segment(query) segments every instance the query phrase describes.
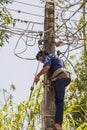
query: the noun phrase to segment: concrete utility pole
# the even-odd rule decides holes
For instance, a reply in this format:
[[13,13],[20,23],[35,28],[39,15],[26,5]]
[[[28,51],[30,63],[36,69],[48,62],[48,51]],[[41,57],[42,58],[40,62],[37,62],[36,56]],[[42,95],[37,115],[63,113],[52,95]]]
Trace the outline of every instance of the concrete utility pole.
[[[54,94],[54,90],[51,86],[50,88],[47,78],[48,80],[48,76],[46,75],[45,74],[45,79],[44,83],[45,81],[44,88],[44,94],[43,109],[43,130],[52,130],[54,129],[49,129],[47,128],[52,128],[54,127],[54,123],[55,107]],[[45,8],[45,12],[44,27],[44,32],[45,30],[44,39],[44,50],[47,52],[51,53],[55,53],[55,49],[54,32],[55,34],[54,29],[54,3],[52,2],[46,2]]]

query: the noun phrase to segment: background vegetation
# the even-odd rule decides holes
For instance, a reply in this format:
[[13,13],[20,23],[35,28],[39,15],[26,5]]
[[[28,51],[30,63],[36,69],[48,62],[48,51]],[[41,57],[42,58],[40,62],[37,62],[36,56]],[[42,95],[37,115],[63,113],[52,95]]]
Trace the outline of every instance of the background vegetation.
[[[73,66],[75,68],[75,72],[77,76],[73,77],[70,85],[67,89],[66,91],[65,104],[64,118],[64,122],[63,126],[64,130],[87,130],[87,48],[87,33],[86,35],[87,29],[87,22],[83,13],[83,17],[81,17],[79,22],[77,30],[80,37],[81,39],[83,36],[84,40],[80,43],[83,45],[82,53],[78,60]],[[13,103],[13,99],[12,92],[16,91],[15,90],[15,85],[12,84],[10,88],[10,92],[9,92],[3,88],[3,92],[4,104],[0,103],[0,130],[22,130],[24,129],[29,130],[33,130],[42,129],[42,114],[41,110],[42,108],[43,90],[43,86],[41,82],[38,87],[34,90],[30,99],[30,100],[25,101],[18,104]],[[4,26],[5,27],[6,27],[11,24],[14,26],[15,26],[15,22],[12,17],[10,13],[5,7],[4,5],[8,4],[10,1],[10,3],[13,1],[7,0],[1,0],[0,3],[0,27]],[[1,47],[6,44],[6,42],[10,43],[9,42],[10,35],[3,30],[0,30],[0,45]],[[68,0],[67,1],[67,7],[65,3],[63,3],[65,9],[69,9],[72,5],[73,6],[75,5],[70,4]],[[56,2],[55,0],[56,6],[60,3],[60,4],[64,1],[58,1]],[[74,58],[72,54],[71,61],[72,62],[73,61],[75,57]],[[58,23],[56,23],[57,27],[59,26]],[[81,30],[82,26],[84,30]],[[73,39],[75,37],[72,37],[72,41]],[[85,3],[86,6],[86,1],[84,1]],[[77,4],[77,3],[78,2],[74,3]],[[44,2],[46,1],[41,1]],[[69,32],[68,28],[67,29]]]

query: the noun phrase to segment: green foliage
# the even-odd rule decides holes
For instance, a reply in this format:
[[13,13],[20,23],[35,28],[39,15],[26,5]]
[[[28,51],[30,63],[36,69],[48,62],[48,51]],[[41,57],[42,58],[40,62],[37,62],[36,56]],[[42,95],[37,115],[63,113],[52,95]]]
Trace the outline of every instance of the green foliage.
[[38,125],[42,125],[40,124],[41,122],[41,117],[42,119],[41,114],[41,107],[43,95],[42,83],[41,82],[38,88],[39,89],[36,89],[33,93],[29,103],[30,112],[28,118],[31,119],[29,123],[29,130],[31,129],[32,130],[32,129],[37,127],[37,123]]
[[0,130],[21,130],[25,129],[30,130],[36,130],[41,124],[41,107],[43,91],[42,87],[42,83],[40,83],[40,85],[34,90],[32,94],[31,99],[23,102],[20,102],[18,105],[14,106],[12,92],[13,91],[15,90],[15,86],[16,85],[12,84],[9,92],[5,89],[3,89],[3,94],[5,102],[5,104],[2,104],[0,108]]
[[[31,96],[30,100],[25,101],[20,103],[14,107],[12,92],[13,91],[15,90],[15,86],[16,85],[12,84],[9,92],[9,94],[6,89],[3,89],[3,94],[5,102],[5,104],[0,106],[0,130],[4,129],[9,130],[21,130],[25,129],[30,130],[37,130],[40,126],[41,128],[42,120],[41,111],[42,107],[41,107],[43,96],[43,89],[41,81],[40,84],[33,92]],[[78,74],[78,80],[77,77],[73,80],[70,86],[67,90],[65,99],[65,103],[64,120],[64,125],[63,123],[64,130],[70,130],[68,129],[77,130],[86,130],[87,128],[87,122],[86,111],[87,105],[86,107],[87,91],[87,76],[85,72],[85,69],[82,63],[77,63],[75,67],[76,70]]]
[[78,28],[80,36],[83,36],[83,27],[86,28],[87,26],[87,22],[84,18],[84,16],[82,16],[79,21],[78,26]]
[[2,27],[2,30],[0,30],[0,45],[1,47],[4,46],[5,42],[9,43],[9,41],[8,41],[10,36],[5,30],[8,24],[9,25],[15,26],[15,21],[12,17],[12,16],[8,10],[7,10],[5,6],[6,6],[6,4],[13,2],[10,0],[0,0],[0,7],[1,5],[0,12],[0,27]]
[[0,4],[2,5],[10,3],[12,3],[13,0],[0,0]]
[[86,130],[87,128],[87,119],[86,112],[87,104],[86,106],[87,102],[86,100],[87,98],[87,76],[83,62],[83,61],[81,62],[80,60],[80,63],[76,63],[75,68],[75,69],[77,73],[78,77],[75,78],[70,85],[69,88],[67,88],[65,100],[65,104],[64,119],[64,130],[70,129],[75,130],[83,130],[81,129]]
[[77,130],[87,130],[87,123],[83,123],[80,125],[81,126],[76,129]]
[[70,58],[70,59],[74,60],[72,59],[75,59],[75,55],[71,55]]

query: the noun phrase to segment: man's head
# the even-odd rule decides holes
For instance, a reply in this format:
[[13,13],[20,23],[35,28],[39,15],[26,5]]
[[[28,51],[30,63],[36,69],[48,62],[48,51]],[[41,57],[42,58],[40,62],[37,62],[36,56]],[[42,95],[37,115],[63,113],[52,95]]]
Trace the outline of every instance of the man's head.
[[43,63],[44,58],[47,54],[48,56],[48,53],[44,51],[40,50],[37,54],[36,57],[37,60]]

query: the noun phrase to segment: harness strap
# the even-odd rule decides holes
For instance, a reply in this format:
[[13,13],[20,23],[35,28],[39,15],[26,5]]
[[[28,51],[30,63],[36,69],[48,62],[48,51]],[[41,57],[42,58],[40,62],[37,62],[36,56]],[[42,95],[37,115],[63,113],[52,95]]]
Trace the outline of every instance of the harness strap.
[[59,73],[64,72],[70,72],[65,68],[60,68],[58,69],[53,73],[52,78],[56,77]]
[[69,72],[65,73],[63,73],[58,76],[55,77],[51,79],[51,82],[53,82],[59,79],[66,78],[71,78],[71,76]]
[[[56,80],[60,77],[61,78],[68,78],[66,77],[70,78],[70,72],[65,68],[60,68],[56,70],[53,74],[51,78],[51,81],[55,81]],[[57,75],[61,73],[62,72],[66,72],[68,74],[61,76],[63,77],[61,77]]]

